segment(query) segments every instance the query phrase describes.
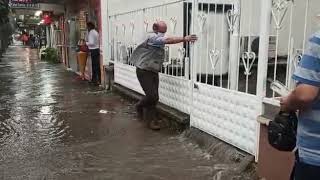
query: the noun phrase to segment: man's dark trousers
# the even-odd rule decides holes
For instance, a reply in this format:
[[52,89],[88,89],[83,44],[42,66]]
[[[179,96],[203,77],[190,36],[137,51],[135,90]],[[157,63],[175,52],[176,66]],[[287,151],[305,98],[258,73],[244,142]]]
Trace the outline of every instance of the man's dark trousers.
[[298,150],[295,154],[296,156],[295,165],[292,172],[290,180],[319,180],[320,178],[320,166],[317,166],[311,165],[301,162],[298,153],[299,155]]
[[101,77],[100,60],[100,49],[94,49],[90,50],[91,55],[92,69],[92,82],[94,83],[101,84]]
[[150,119],[151,118],[155,118],[156,114],[156,106],[159,100],[159,95],[158,91],[159,87],[159,73],[158,73],[137,68],[136,73],[141,86],[145,93],[145,96],[138,102],[137,107],[140,111],[141,110],[145,108],[150,113],[147,113]]

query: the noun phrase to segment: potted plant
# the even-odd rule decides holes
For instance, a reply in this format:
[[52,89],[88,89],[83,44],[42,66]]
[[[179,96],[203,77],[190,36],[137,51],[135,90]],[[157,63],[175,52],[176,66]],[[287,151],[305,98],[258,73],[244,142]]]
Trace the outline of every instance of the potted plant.
[[58,53],[56,49],[54,48],[46,48],[46,49],[42,51],[41,55],[41,59],[50,63],[54,63],[55,64],[60,63]]

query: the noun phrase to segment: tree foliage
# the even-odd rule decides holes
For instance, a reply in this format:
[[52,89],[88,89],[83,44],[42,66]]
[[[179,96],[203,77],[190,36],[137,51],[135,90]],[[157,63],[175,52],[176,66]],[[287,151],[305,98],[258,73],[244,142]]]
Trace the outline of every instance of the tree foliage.
[[9,21],[8,16],[10,12],[9,1],[10,0],[0,0],[0,24],[4,24],[8,22]]

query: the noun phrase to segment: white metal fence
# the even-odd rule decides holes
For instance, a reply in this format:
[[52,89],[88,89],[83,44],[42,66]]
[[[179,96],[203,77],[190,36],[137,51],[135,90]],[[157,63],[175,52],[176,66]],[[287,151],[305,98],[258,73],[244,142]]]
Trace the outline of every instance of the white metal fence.
[[[274,53],[269,55],[269,66],[268,77],[273,80],[277,80],[286,85],[288,89],[292,89],[295,85],[295,83],[292,79],[293,72],[303,54],[310,35],[318,30],[319,20],[318,22],[317,16],[320,12],[319,8],[320,1],[314,0],[295,0],[297,1],[290,0],[286,1],[282,0],[272,0],[271,16],[270,33],[274,38]],[[273,97],[278,96],[273,92],[267,94],[267,97]]]
[[[190,8],[189,2],[179,1],[175,2],[153,7],[143,9],[126,13],[118,14],[110,16],[110,31],[111,54],[111,58],[115,65],[115,81],[120,84],[130,88],[138,92],[143,93],[135,74],[135,67],[127,61],[128,60],[134,48],[140,43],[144,41],[148,32],[152,32],[152,26],[154,22],[161,20],[168,22],[169,29],[168,31],[168,35],[181,36],[189,34],[190,31],[186,32],[184,29],[188,29],[188,25],[184,27],[184,15]],[[191,93],[190,89],[191,85],[190,76],[190,43],[183,44],[168,46],[166,48],[166,56],[164,64],[161,71],[160,80],[160,101],[185,113],[190,113]]]
[[135,47],[146,39],[146,35],[151,29],[154,22],[161,20],[167,21],[168,27],[167,36],[183,36],[191,34],[197,34],[199,39],[195,44],[183,43],[176,45],[166,46],[166,54],[160,77],[160,101],[191,116],[191,126],[198,128],[249,153],[256,155],[258,147],[259,126],[256,122],[257,116],[262,114],[265,97],[275,97],[275,93],[267,88],[267,79],[279,80],[289,87],[294,87],[294,83],[290,77],[304,48],[308,36],[315,31],[314,18],[320,3],[316,0],[257,0],[182,0],[151,7],[145,7],[141,4],[143,8],[129,12],[125,12],[109,15],[109,38],[111,60],[115,65],[115,82],[138,92],[143,93],[136,76],[134,66],[127,61]]

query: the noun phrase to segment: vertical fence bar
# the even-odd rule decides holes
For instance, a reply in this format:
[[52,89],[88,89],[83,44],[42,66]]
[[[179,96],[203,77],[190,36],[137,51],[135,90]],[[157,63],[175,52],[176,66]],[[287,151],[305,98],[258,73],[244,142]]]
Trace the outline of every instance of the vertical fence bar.
[[261,10],[260,25],[260,29],[259,50],[258,67],[257,88],[257,95],[261,97],[265,97],[266,93],[267,74],[268,62],[269,41],[270,30],[271,26],[270,22],[271,18],[272,2],[272,0],[264,0],[262,1],[261,2],[261,6],[260,10]]
[[[239,57],[236,52],[238,51],[239,47],[239,39],[240,35],[239,32],[240,22],[240,18],[237,18],[230,36],[230,51],[229,49],[230,65],[229,71],[230,77],[230,89],[233,90],[237,90],[238,79],[239,71],[238,69],[239,65]],[[238,1],[236,1],[234,5],[234,6],[233,10],[235,14],[240,14],[240,2]]]
[[[197,62],[195,60],[195,47],[193,43],[190,43],[190,61],[191,69],[190,67],[191,73],[190,71],[191,77],[190,75],[191,82],[190,86],[191,96],[191,103],[193,102],[195,91],[194,93],[197,80],[196,65]],[[191,22],[190,34],[194,34],[195,32],[195,27],[196,21],[195,23],[198,7],[197,5],[198,1],[196,0],[192,0],[192,5]],[[190,115],[191,117],[190,126],[194,126],[195,124],[192,120],[192,119],[194,115],[194,112],[191,107],[190,110]]]
[[290,72],[291,71],[290,64],[291,66],[290,60],[292,57],[292,36],[293,20],[293,4],[291,4],[290,13],[290,21],[288,39],[288,48],[287,61],[286,78],[286,86],[289,87],[290,85],[290,79],[291,81]]
[[[213,47],[214,51],[219,52],[220,52],[220,55],[222,50],[217,48],[218,44],[217,40],[218,24],[218,17],[217,8],[218,4],[216,2],[214,5],[214,38],[213,36],[214,43]],[[214,63],[213,65],[214,68],[211,70],[213,71],[212,78],[212,85],[215,86],[215,79],[216,69],[216,62],[211,62]],[[222,35],[221,42],[223,42],[223,37]],[[219,54],[216,58],[220,59],[219,58],[219,56],[220,56]],[[210,38],[208,37],[207,37],[208,39]],[[217,59],[215,60],[218,61]],[[222,25],[223,27],[223,24]],[[221,62],[221,59],[220,60]]]
[[306,0],[305,16],[304,22],[305,20],[304,31],[304,37],[303,44],[303,48],[302,50],[304,55],[305,49],[307,32],[308,19],[309,9],[309,1],[311,0]]
[[[252,15],[253,15],[252,13],[253,7],[251,3],[250,2],[249,9],[249,20],[248,18],[249,22],[249,34],[248,41],[248,45],[247,49],[248,48],[247,52],[250,53],[252,53],[251,40],[252,40]],[[245,92],[248,93],[249,91],[249,78],[251,69],[252,65],[251,67],[251,61],[250,63],[251,58],[249,54],[248,53],[247,62],[243,62],[248,64],[247,65],[246,67],[249,69],[246,69],[245,67],[246,74],[245,72],[246,78],[246,88]],[[255,61],[255,59],[252,59],[252,61]],[[239,88],[239,85],[238,86]]]
[[[197,62],[195,60],[195,45],[190,43],[191,59],[190,58],[191,62],[191,79],[193,84],[197,82],[197,65],[196,67]],[[195,32],[196,18],[198,10],[198,1],[196,0],[192,0],[192,7],[191,24],[191,34],[194,34]],[[193,86],[192,84],[192,90],[193,88],[194,84]],[[193,90],[192,91],[193,93]]]
[[[246,52],[245,51],[244,45],[243,44],[245,43],[242,43],[246,40],[242,37],[239,37],[238,42],[237,41],[238,45],[237,55],[240,62],[240,58],[242,58],[242,53]],[[246,30],[243,30],[243,26],[240,25],[239,29],[239,33],[240,35],[244,34]],[[240,22],[241,20],[241,19],[245,17],[245,16],[240,13],[239,17],[237,18],[240,18]],[[240,65],[239,63],[237,68],[238,74],[240,70]],[[239,84],[238,81],[236,87],[239,88]],[[240,4],[242,4],[242,0],[240,0]],[[228,77],[229,82],[230,81],[230,77]],[[227,88],[230,88],[230,84],[229,87]]]
[[[224,45],[224,40],[221,40],[221,44],[220,59],[220,86],[222,89],[223,85],[223,76],[222,71],[223,73],[223,68],[224,52],[225,52]],[[223,3],[223,7],[221,8],[223,8],[222,12],[223,16],[221,17],[222,19],[221,18],[222,26],[221,24],[222,37],[226,36],[225,35],[225,28],[224,24],[225,18],[224,20],[225,12],[225,3]]]
[[206,59],[205,72],[205,79],[206,77],[205,83],[208,84],[208,62],[210,57],[209,52],[209,40],[210,26],[209,21],[210,23],[209,19],[210,15],[210,8],[211,4],[209,3],[208,2],[207,9],[208,7],[207,12],[207,23],[206,21],[207,26],[207,30],[206,45],[206,57],[205,61]]
[[[190,77],[189,78],[190,70],[190,43],[188,42],[186,42],[186,56],[184,64],[185,63],[184,69],[185,73],[185,77],[188,81]],[[190,31],[189,16],[189,11],[190,11],[189,7],[190,5],[188,1],[185,3],[187,4],[186,11],[186,18],[187,24],[186,31],[186,35],[190,35]]]
[[[277,28],[276,31],[276,48],[275,52],[274,67],[273,80],[276,81],[277,79],[277,73],[278,67],[277,69],[278,64],[278,61],[279,57],[278,59],[279,47],[279,43],[280,29]],[[275,91],[272,92],[272,96],[274,99],[275,95]],[[278,18],[280,14],[280,13],[279,11],[278,14]]]
[[[204,40],[205,42],[204,35],[204,23],[206,23],[205,20],[201,20],[200,23],[201,23],[199,27],[201,34],[201,38],[199,42],[200,44],[200,46],[198,46],[198,54],[200,57],[200,62],[196,63],[199,65],[199,81],[201,84],[202,80],[202,62],[204,58],[203,59],[202,52],[203,48],[204,50],[203,45]],[[201,7],[198,7],[197,6],[199,13],[197,13],[205,18],[209,18],[205,15],[204,10],[204,3],[205,2],[201,1]],[[207,34],[209,33],[207,32],[206,32]],[[200,10],[198,9],[200,8]]]

